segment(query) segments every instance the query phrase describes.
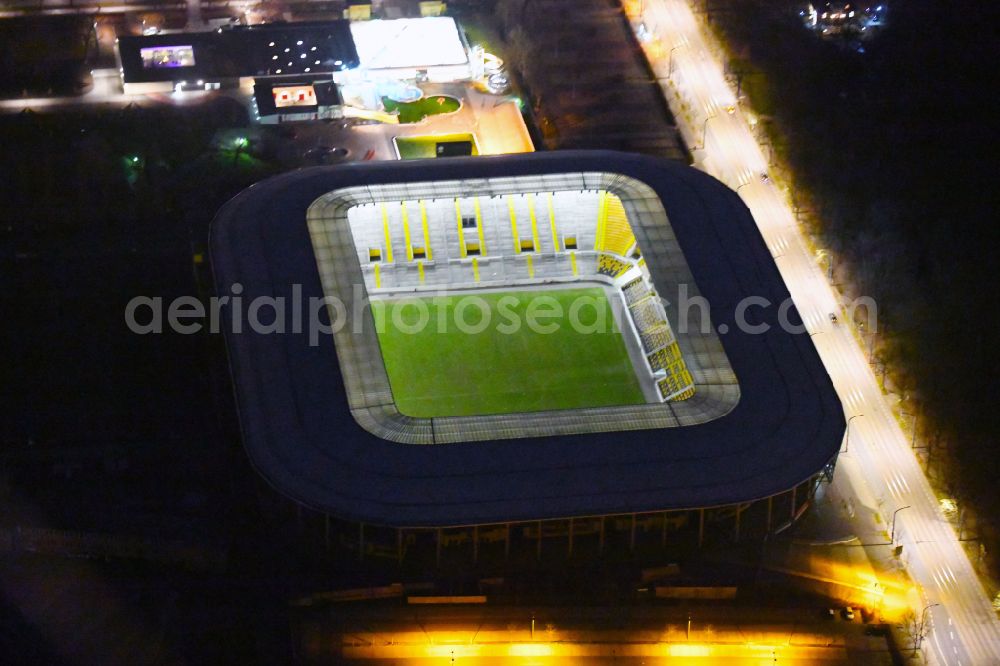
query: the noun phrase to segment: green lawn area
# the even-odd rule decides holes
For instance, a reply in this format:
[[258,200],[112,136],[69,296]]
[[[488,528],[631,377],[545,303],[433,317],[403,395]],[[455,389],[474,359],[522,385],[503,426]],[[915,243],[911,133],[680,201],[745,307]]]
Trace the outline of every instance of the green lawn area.
[[398,102],[386,97],[381,98],[386,112],[398,111],[400,123],[416,123],[428,116],[432,115],[449,113],[457,111],[461,105],[459,99],[446,95],[435,95],[424,97],[414,102]]
[[[543,291],[491,292],[448,297],[395,299],[373,302],[372,309],[379,332],[379,340],[396,405],[401,413],[414,417],[466,416],[645,403],[622,337],[615,324],[608,300],[600,287]],[[556,325],[554,332],[533,331],[527,324],[531,314],[538,327]],[[570,316],[571,304],[579,298],[575,318]],[[539,313],[560,310],[563,315],[545,317]],[[489,326],[482,326],[484,312],[489,312]]]
[[455,134],[420,136],[400,136],[393,138],[401,159],[429,159],[436,158],[436,144],[441,143],[471,141],[473,145],[473,155],[479,155],[473,134]]

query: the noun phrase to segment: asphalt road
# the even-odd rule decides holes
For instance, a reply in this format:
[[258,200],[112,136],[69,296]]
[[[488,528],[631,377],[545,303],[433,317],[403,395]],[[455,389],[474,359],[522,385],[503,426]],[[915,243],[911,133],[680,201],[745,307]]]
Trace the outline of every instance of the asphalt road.
[[[833,291],[797,225],[786,192],[766,174],[767,161],[744,113],[725,79],[718,54],[709,43],[689,5],[682,0],[646,0],[635,8],[639,13],[634,23],[687,144],[693,147],[696,165],[736,189],[753,213],[842,400],[850,423],[847,455],[859,464],[838,466],[837,474],[849,474],[852,487],[863,487],[881,506],[886,521],[897,508],[910,507],[897,513],[896,542],[903,545],[902,558],[912,579],[919,585],[922,606],[914,610],[919,616],[925,608],[930,629],[923,646],[931,663],[962,665],[1000,664],[1000,625],[989,599],[924,476],[908,440],[900,428]],[[832,312],[839,313],[840,324],[830,321]]]

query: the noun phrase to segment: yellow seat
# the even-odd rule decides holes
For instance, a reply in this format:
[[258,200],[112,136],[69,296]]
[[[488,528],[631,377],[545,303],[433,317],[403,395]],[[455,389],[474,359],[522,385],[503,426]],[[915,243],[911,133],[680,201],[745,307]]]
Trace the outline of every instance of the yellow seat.
[[602,235],[597,242],[598,248],[625,257],[635,244],[635,238],[627,218],[626,212],[620,198],[613,194],[607,193],[605,197],[604,205],[602,211],[604,219],[598,223],[598,233]]

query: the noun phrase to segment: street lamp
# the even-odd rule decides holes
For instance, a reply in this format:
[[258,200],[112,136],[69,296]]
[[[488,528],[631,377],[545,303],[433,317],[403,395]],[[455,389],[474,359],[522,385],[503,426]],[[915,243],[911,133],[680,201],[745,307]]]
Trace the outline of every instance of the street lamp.
[[707,136],[707,128],[708,122],[717,116],[714,114],[707,117],[703,125],[702,137],[701,146],[695,149],[704,149],[706,144]]
[[687,45],[685,44],[678,44],[671,48],[669,52],[668,59],[668,79],[672,79],[673,69],[673,52],[677,49]]
[[905,509],[912,508],[908,505],[899,508],[894,511],[892,515],[892,521],[891,534],[890,541],[891,545],[895,545],[895,535],[896,519],[896,515],[901,511]]
[[843,452],[846,454],[849,450],[849,439],[851,422],[856,418],[860,416],[864,416],[864,414],[857,414],[852,416],[848,419],[846,429],[845,448]]
[[920,649],[925,631],[924,632],[926,614],[929,609],[941,605],[940,603],[931,603],[924,607],[920,616],[920,623],[918,628],[914,650],[914,656],[919,649]]

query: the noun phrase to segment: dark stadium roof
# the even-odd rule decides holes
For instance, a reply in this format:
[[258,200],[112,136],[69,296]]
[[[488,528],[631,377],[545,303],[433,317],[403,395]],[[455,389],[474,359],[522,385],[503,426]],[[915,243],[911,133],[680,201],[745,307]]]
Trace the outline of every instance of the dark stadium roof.
[[[266,335],[225,330],[245,447],[256,469],[279,491],[304,504],[347,519],[396,526],[429,527],[716,506],[762,498],[788,490],[823,469],[839,451],[845,426],[843,409],[809,336],[786,333],[778,324],[777,305],[789,294],[749,211],[734,192],[706,174],[680,164],[622,153],[576,151],[405,162],[367,163],[299,170],[256,184],[229,202],[214,219],[210,241],[218,294],[229,294],[233,283],[242,284],[244,303],[259,295],[292,297],[292,284],[301,284],[304,299],[323,294],[304,212],[317,197],[339,188],[368,184],[585,172],[616,172],[648,183],[660,198],[701,293],[710,301],[713,324],[726,324],[730,332],[719,336],[740,384],[741,400],[731,412],[705,424],[667,429],[452,444],[410,445],[384,441],[363,430],[351,416],[332,338],[310,347],[307,332]],[[737,301],[751,295],[767,297],[775,306],[747,310],[751,323],[770,323],[770,331],[756,335],[740,334],[734,319]]]
[[[123,36],[119,38],[118,46],[125,83],[169,81],[215,80],[267,75],[293,75],[331,73],[358,66],[359,62],[348,20],[264,24],[249,26],[236,26],[208,32],[169,33],[146,36]],[[193,46],[194,65],[157,68],[144,67],[141,50],[179,45]]]

